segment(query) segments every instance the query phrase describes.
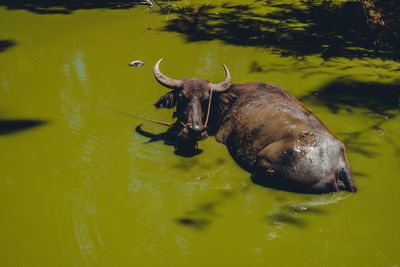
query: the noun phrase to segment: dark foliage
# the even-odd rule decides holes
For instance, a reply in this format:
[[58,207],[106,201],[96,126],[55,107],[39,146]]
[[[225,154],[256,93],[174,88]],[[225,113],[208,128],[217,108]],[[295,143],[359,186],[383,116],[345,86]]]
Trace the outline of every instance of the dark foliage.
[[[337,57],[357,58],[367,57],[400,60],[399,46],[400,42],[400,6],[397,1],[377,0],[368,2],[374,2],[374,14],[379,14],[380,23],[371,23],[370,11],[365,8],[361,1],[348,1],[341,4],[336,4],[331,1],[322,1],[304,0],[302,5],[277,3],[271,0],[259,0],[253,5],[234,4],[206,5],[179,8],[159,1],[163,6],[160,11],[164,14],[175,13],[177,17],[167,22],[166,30],[182,33],[188,41],[220,40],[226,43],[245,46],[253,46],[271,48],[285,56],[304,56],[318,54],[327,59]],[[125,9],[134,7],[144,1],[138,0],[40,0],[33,1],[25,0],[0,0],[0,5],[10,10],[23,9],[39,14],[69,14],[80,9]],[[257,5],[264,5],[274,10],[267,13],[262,13],[258,10]]]
[[381,44],[382,36],[378,35],[367,22],[362,5],[357,1],[351,1],[338,5],[328,1],[304,1],[304,7],[292,4],[275,4],[271,1],[265,1],[266,6],[275,8],[275,11],[262,14],[250,5],[225,4],[222,11],[215,12],[216,6],[207,5],[194,9],[181,9],[177,11],[177,17],[167,23],[166,30],[178,32],[184,35],[188,41],[220,40],[226,43],[235,45],[271,48],[285,56],[303,56],[319,54],[326,59],[337,57],[357,58],[366,57],[392,59],[400,60],[400,52],[397,48],[399,39],[394,36],[390,36],[384,40],[384,45]]
[[392,40],[397,40],[397,45],[400,38],[400,6],[398,1],[379,0],[361,0],[364,9],[368,24],[370,25],[372,30],[376,32],[380,36],[379,40],[382,46],[384,46]]

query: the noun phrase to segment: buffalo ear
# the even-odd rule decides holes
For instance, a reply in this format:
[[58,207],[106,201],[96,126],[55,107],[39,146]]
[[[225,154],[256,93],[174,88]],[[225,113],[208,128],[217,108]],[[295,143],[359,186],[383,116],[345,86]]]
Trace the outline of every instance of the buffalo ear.
[[156,108],[172,108],[176,106],[176,98],[173,92],[170,92],[160,97],[160,99],[154,104]]

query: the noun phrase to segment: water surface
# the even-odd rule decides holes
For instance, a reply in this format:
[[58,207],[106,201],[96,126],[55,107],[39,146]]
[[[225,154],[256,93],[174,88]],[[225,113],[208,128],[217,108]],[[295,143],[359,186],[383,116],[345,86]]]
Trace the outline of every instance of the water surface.
[[[400,217],[397,207],[400,202],[398,173],[400,152],[399,83],[399,65],[388,51],[373,53],[356,40],[338,50],[333,39],[310,39],[309,44],[289,30],[289,26],[297,30],[311,29],[297,20],[293,25],[276,24],[275,30],[284,34],[279,41],[267,39],[280,36],[265,34],[266,21],[253,33],[252,28],[227,26],[223,22],[230,19],[235,23],[232,10],[252,24],[256,13],[275,12],[279,7],[266,7],[258,1],[255,11],[233,5],[220,6],[223,1],[192,1],[214,5],[198,16],[196,32],[192,33],[193,16],[157,11],[119,1],[121,5],[33,6],[21,1],[15,6],[9,1],[0,1],[0,156],[1,167],[0,190],[0,266],[290,266],[399,266]],[[147,123],[120,113],[125,112],[172,122],[170,110],[154,110],[153,103],[167,90],[156,83],[152,75],[152,66],[161,56],[165,59],[162,66],[163,73],[176,78],[194,76],[216,82],[225,79],[221,63],[227,64],[235,82],[265,81],[281,85],[305,103],[346,145],[358,190],[357,194],[341,193],[316,196],[291,193],[260,187],[251,182],[250,175],[235,164],[224,146],[209,138],[200,144],[201,154],[188,158],[175,155],[173,148],[143,135],[142,130],[156,135],[165,131],[164,127]],[[129,68],[128,63],[136,58],[146,63],[142,68]],[[187,5],[189,1],[181,1],[173,4]],[[264,32],[264,41],[255,38]],[[293,45],[286,41],[285,36],[292,39]],[[274,1],[283,4],[289,1]],[[316,42],[326,40],[327,44]]]

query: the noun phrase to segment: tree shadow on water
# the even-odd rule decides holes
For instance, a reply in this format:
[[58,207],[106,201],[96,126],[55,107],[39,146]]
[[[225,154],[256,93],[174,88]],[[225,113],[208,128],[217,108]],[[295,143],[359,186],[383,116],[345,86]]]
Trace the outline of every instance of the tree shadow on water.
[[4,119],[0,119],[0,136],[5,135],[13,134],[22,131],[30,129],[44,125],[47,121],[32,119],[18,119],[12,120]]
[[300,100],[308,104],[327,107],[333,113],[344,111],[351,113],[358,113],[364,116],[368,116],[373,123],[364,128],[348,133],[342,133],[343,139],[347,149],[353,152],[369,157],[373,157],[377,156],[377,144],[369,142],[363,141],[362,136],[373,131],[379,135],[396,147],[396,142],[392,142],[391,137],[385,134],[384,125],[387,122],[397,117],[400,113],[400,82],[391,83],[363,82],[344,78],[338,79],[300,98]]
[[343,192],[335,194],[328,194],[316,196],[307,196],[301,200],[275,199],[277,207],[267,214],[265,220],[271,228],[271,232],[269,233],[268,238],[273,239],[279,237],[282,227],[287,226],[292,226],[301,229],[307,229],[309,226],[309,218],[317,216],[323,216],[328,214],[328,209],[325,207],[342,201],[351,196],[352,195],[348,193]]
[[383,46],[377,40],[377,35],[366,22],[365,13],[360,3],[356,1],[349,1],[338,4],[331,1],[316,1],[306,0],[300,5],[294,2],[290,4],[283,4],[278,1],[264,1],[264,6],[272,10],[266,13],[259,10],[255,5],[225,4],[220,6],[212,5],[204,5],[200,7],[176,10],[177,17],[167,22],[166,30],[181,33],[189,41],[219,40],[229,44],[244,46],[250,46],[270,48],[284,56],[296,56],[319,55],[325,59],[337,57],[356,58],[368,57],[375,58],[400,59],[400,51],[396,48],[398,40],[387,40]]
[[400,83],[395,83],[387,84],[375,82],[362,82],[344,78],[345,79],[340,78],[314,91],[307,95],[300,98],[300,100],[312,104],[326,106],[332,113],[337,113],[341,110],[345,110],[349,112],[353,112],[359,108],[363,109],[371,113],[375,113],[390,117],[391,117],[398,113],[400,106]]
[[293,212],[293,211],[283,208],[278,211],[274,212],[266,217],[266,221],[272,226],[283,225],[290,225],[294,226],[298,228],[306,228],[308,225],[305,219],[300,217],[299,216],[298,212]]
[[176,220],[177,223],[183,226],[185,226],[194,230],[203,230],[210,224],[210,220],[206,219],[192,218],[187,218],[183,217],[185,218],[180,218]]
[[16,10],[21,9],[29,11],[38,14],[70,14],[77,10],[82,9],[128,9],[136,6],[145,1],[137,0],[71,0],[5,0],[0,0],[0,5],[10,10]]
[[16,45],[16,42],[14,40],[4,39],[5,40],[0,40],[0,52],[4,52],[10,48]]
[[217,210],[221,206],[232,197],[236,193],[229,191],[221,191],[217,198],[213,200],[206,201],[202,204],[198,205],[191,209],[186,211],[182,217],[175,219],[175,222],[179,225],[196,231],[200,231],[204,230],[211,225],[213,219],[220,215]]
[[263,64],[257,61],[252,61],[250,64],[248,69],[249,73],[264,73],[269,74],[273,72],[282,74],[283,73],[296,73],[301,74],[301,79],[309,78],[315,75],[328,75],[336,77],[340,73],[340,79],[351,79],[354,69],[366,68],[372,70],[384,70],[384,74],[372,74],[370,71],[357,72],[357,77],[361,77],[366,79],[370,79],[372,75],[376,76],[376,80],[384,79],[389,80],[394,80],[399,76],[398,73],[400,71],[399,64],[395,62],[384,62],[358,61],[356,66],[350,64],[346,61],[331,60],[322,62],[318,64],[308,61],[307,58],[296,58],[298,59],[289,65],[284,63],[280,63],[276,62],[267,64]]

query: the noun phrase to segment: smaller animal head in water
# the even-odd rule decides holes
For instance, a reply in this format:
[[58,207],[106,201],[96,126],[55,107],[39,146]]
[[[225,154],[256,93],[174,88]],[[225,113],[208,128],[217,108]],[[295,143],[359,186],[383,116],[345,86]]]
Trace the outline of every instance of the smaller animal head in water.
[[154,76],[159,83],[165,87],[166,87],[172,90],[161,97],[154,105],[158,108],[176,108],[174,115],[177,120],[174,127],[174,132],[179,139],[182,140],[185,145],[191,144],[195,145],[197,141],[207,137],[207,127],[210,114],[212,97],[212,92],[222,92],[228,89],[231,85],[231,77],[229,71],[225,65],[223,65],[226,75],[226,79],[222,82],[215,84],[208,81],[194,78],[190,78],[179,80],[172,79],[161,73],[159,66],[163,59],[161,59],[154,65]]

